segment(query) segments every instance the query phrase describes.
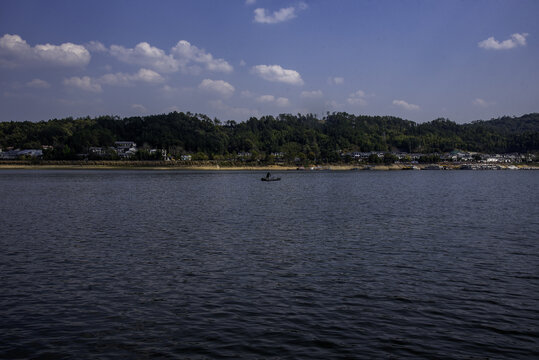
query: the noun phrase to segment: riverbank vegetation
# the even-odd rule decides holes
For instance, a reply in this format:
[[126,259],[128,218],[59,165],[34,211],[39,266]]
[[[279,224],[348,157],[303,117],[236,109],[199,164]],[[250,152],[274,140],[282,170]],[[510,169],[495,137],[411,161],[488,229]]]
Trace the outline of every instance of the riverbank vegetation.
[[[117,141],[134,141],[144,150],[154,148],[163,149],[175,159],[187,154],[199,161],[211,160],[222,161],[247,157],[251,160],[272,164],[278,158],[285,162],[308,162],[333,163],[342,161],[342,154],[349,152],[400,152],[430,154],[449,152],[456,149],[464,151],[487,153],[533,153],[539,151],[539,113],[458,124],[447,119],[438,119],[421,124],[395,117],[354,115],[340,112],[327,114],[322,120],[311,114],[303,115],[282,114],[276,117],[265,116],[238,123],[232,120],[224,122],[199,114],[174,112],[167,114],[121,118],[113,116],[56,119],[38,122],[0,122],[0,148],[44,149],[44,159],[71,160],[88,153],[90,147],[110,147]],[[145,152],[138,155],[144,159]]]

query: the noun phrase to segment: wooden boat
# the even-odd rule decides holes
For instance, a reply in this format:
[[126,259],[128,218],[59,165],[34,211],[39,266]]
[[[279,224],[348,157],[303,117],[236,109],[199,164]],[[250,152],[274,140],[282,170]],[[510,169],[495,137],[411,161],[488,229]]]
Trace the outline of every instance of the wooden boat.
[[261,181],[279,181],[282,179],[279,177],[263,177],[262,176]]

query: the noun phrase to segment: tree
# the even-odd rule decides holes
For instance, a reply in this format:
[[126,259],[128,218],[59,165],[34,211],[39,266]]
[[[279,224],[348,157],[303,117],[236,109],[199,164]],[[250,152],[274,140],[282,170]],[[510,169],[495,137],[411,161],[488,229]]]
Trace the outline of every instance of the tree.
[[383,160],[375,153],[371,153],[373,154],[370,154],[367,160],[368,163],[373,164],[378,164],[382,163]]
[[395,155],[391,153],[384,153],[383,159],[383,163],[386,164],[386,165],[396,163],[394,162],[398,161],[398,157]]

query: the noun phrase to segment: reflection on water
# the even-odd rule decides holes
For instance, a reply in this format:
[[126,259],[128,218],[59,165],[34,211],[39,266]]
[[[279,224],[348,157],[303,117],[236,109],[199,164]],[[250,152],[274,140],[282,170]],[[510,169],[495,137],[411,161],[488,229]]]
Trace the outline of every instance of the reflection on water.
[[281,182],[260,182],[261,172],[56,171],[0,171],[0,287],[0,315],[3,329],[0,339],[0,358],[78,358],[82,357],[155,358],[404,358],[538,358],[539,333],[539,240],[538,178],[534,172],[283,172]]

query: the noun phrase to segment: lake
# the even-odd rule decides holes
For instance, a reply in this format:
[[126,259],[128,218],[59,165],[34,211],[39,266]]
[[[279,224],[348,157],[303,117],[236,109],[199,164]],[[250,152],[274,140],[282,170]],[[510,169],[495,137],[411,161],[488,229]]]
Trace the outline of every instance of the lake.
[[0,358],[49,358],[54,359],[109,358],[153,359],[158,358],[291,358],[538,359],[539,351],[539,173],[534,171],[440,171],[282,172],[280,182],[261,182],[264,172],[233,172],[113,170],[0,170],[0,322]]

